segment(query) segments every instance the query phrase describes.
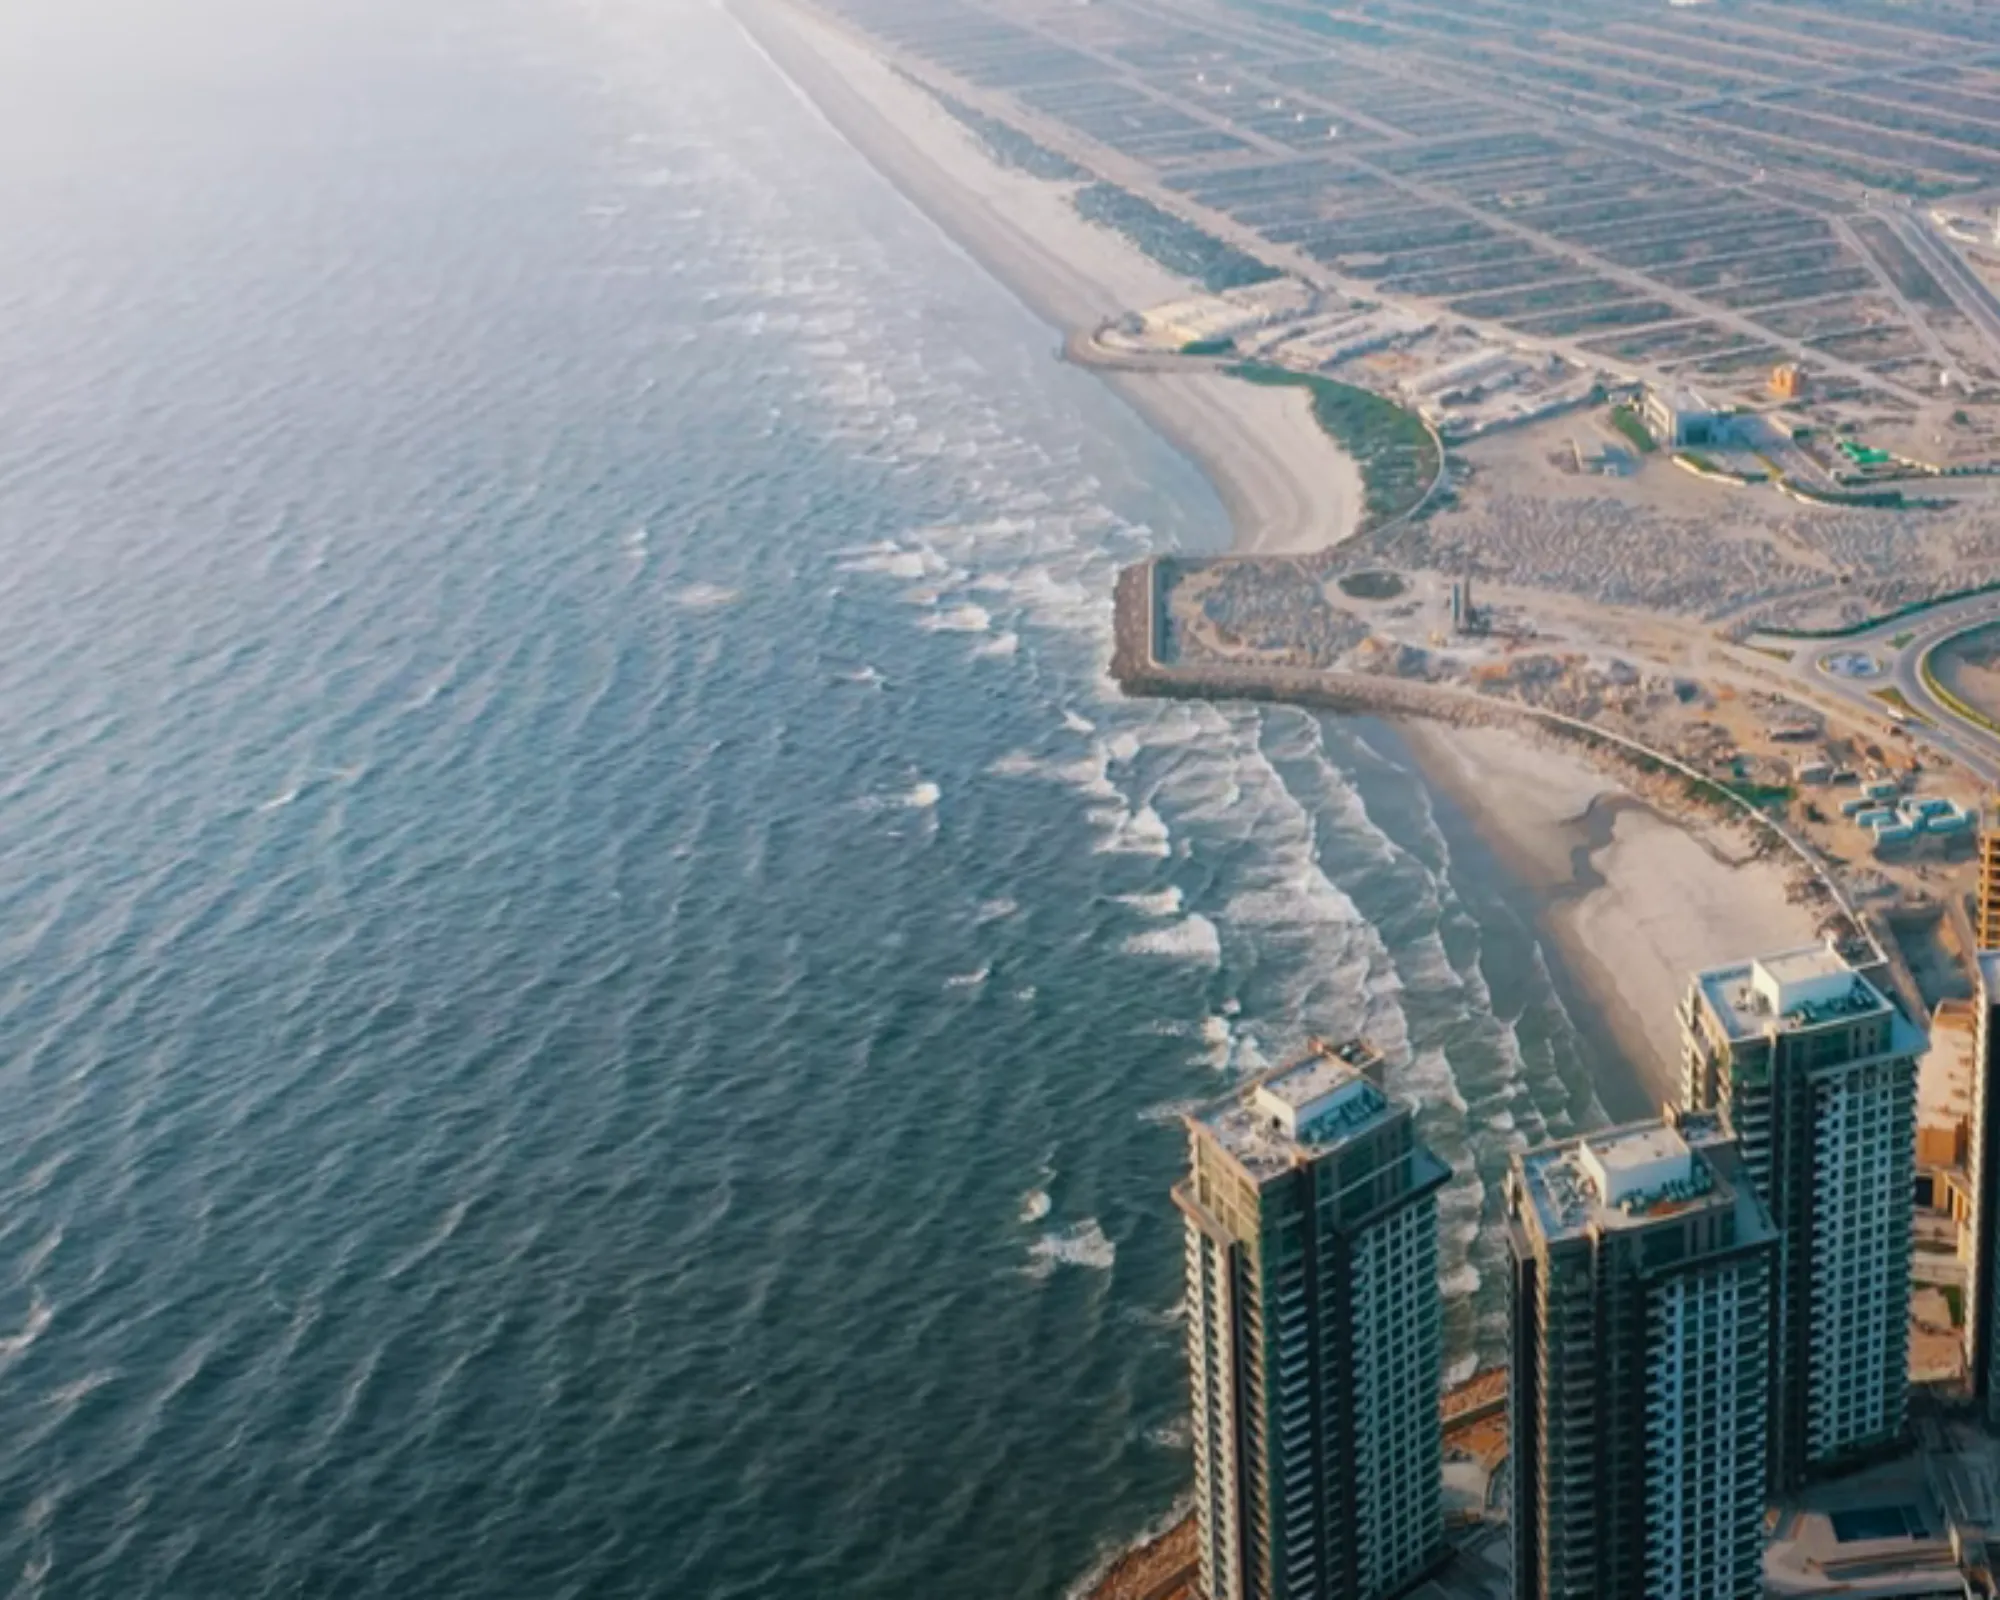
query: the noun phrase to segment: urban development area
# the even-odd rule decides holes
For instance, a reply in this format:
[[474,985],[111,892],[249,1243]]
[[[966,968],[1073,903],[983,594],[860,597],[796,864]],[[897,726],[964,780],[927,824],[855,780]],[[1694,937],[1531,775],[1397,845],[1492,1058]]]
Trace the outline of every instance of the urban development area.
[[1185,294],[1118,308],[1070,337],[1067,358],[1119,378],[1191,374],[1299,395],[1359,473],[1348,525],[1304,546],[1154,558],[1120,577],[1114,676],[1133,695],[1260,699],[1533,730],[1611,764],[1658,806],[1728,817],[1791,877],[1820,937],[1793,949],[1716,949],[1683,979],[1677,1097],[1655,1117],[1515,1152],[1505,1186],[1511,1344],[1506,1362],[1444,1388],[1436,1199],[1449,1178],[1367,1041],[1323,1042],[1188,1116],[1189,1171],[1172,1196],[1184,1222],[1194,1483],[1188,1515],[1097,1578],[1104,1600],[1421,1596],[1993,1595],[2000,1518],[2000,568],[2000,9],[1948,0],[1605,0],[834,0],[817,10],[985,150],[1188,282]]

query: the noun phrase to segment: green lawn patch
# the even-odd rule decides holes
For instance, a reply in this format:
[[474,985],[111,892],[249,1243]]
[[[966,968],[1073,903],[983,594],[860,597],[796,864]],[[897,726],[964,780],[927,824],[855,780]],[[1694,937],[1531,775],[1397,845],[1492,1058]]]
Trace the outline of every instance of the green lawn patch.
[[1782,807],[1790,803],[1797,793],[1793,786],[1784,784],[1766,784],[1744,781],[1732,781],[1719,786],[1724,790],[1751,805],[1760,808]]
[[1929,725],[1929,721],[1908,699],[1898,687],[1891,686],[1871,691],[1872,696],[1894,709],[1910,720]]
[[1641,453],[1650,454],[1657,450],[1657,444],[1634,407],[1630,405],[1619,405],[1611,408],[1609,418],[1610,424]]

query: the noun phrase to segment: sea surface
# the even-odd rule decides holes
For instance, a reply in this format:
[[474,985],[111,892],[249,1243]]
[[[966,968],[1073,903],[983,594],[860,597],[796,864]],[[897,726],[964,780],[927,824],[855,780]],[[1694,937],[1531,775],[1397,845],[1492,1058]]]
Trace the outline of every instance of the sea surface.
[[1122,702],[1105,678],[1113,572],[1150,550],[1217,548],[1227,530],[1206,484],[831,131],[719,8],[689,0],[11,1],[0,29],[0,1595],[129,1600],[277,1597],[1048,1597],[1173,1504],[1187,1478],[1174,1180],[1183,1108],[1318,1034],[1368,1033],[1459,1176],[1442,1203],[1453,1365],[1499,1353],[1499,1241],[1481,1228],[1510,1148],[1598,1115],[1582,1046],[1520,901],[1461,816],[1432,800],[1390,729],[1291,712]]

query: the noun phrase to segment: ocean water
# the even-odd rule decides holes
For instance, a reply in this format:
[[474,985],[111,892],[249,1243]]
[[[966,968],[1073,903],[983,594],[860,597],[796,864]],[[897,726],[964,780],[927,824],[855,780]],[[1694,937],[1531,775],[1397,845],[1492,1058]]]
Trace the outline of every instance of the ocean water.
[[1223,539],[1222,512],[1202,481],[830,131],[719,8],[686,0],[305,0],[17,1],[0,20],[0,1445],[0,1592],[55,1597],[1051,1596],[1176,1500],[1188,1473],[1178,1326],[1177,1111],[1320,1032],[1374,1037],[1458,1175],[1443,1204],[1453,1363],[1499,1353],[1494,1186],[1513,1146],[1598,1115],[1582,1043],[1517,898],[1461,818],[1430,798],[1391,730],[1286,711],[1124,703],[1107,682],[1110,579],[1124,560]]

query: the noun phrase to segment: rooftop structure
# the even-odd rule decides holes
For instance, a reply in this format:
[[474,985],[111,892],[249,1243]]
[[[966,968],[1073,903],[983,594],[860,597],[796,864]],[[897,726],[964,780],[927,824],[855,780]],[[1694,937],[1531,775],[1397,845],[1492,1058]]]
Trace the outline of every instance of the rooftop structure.
[[1276,1179],[1294,1167],[1315,1160],[1380,1122],[1402,1115],[1368,1073],[1372,1064],[1379,1068],[1379,1057],[1367,1046],[1358,1042],[1304,1060],[1263,1076],[1242,1094],[1229,1096],[1195,1114],[1195,1119],[1259,1184]]
[[1609,1130],[1522,1157],[1523,1194],[1533,1204],[1542,1233],[1553,1240],[1579,1237],[1589,1232],[1630,1228],[1687,1205],[1707,1191],[1708,1166],[1697,1162],[1689,1145],[1678,1129],[1661,1123]]
[[1715,1018],[1733,1040],[1758,1038],[1773,1029],[1790,1030],[1813,1027],[1832,1019],[1889,1011],[1889,1002],[1836,951],[1818,944],[1698,973],[1696,981]]
[[1268,1600],[1329,1595],[1365,1600],[1405,1589],[1432,1565],[1442,1550],[1441,1303],[1437,1279],[1436,1195],[1450,1173],[1417,1139],[1410,1109],[1391,1101],[1378,1082],[1380,1055],[1357,1043],[1324,1047],[1188,1116],[1191,1172],[1174,1196],[1186,1219],[1189,1350],[1201,1591],[1210,1600]]

